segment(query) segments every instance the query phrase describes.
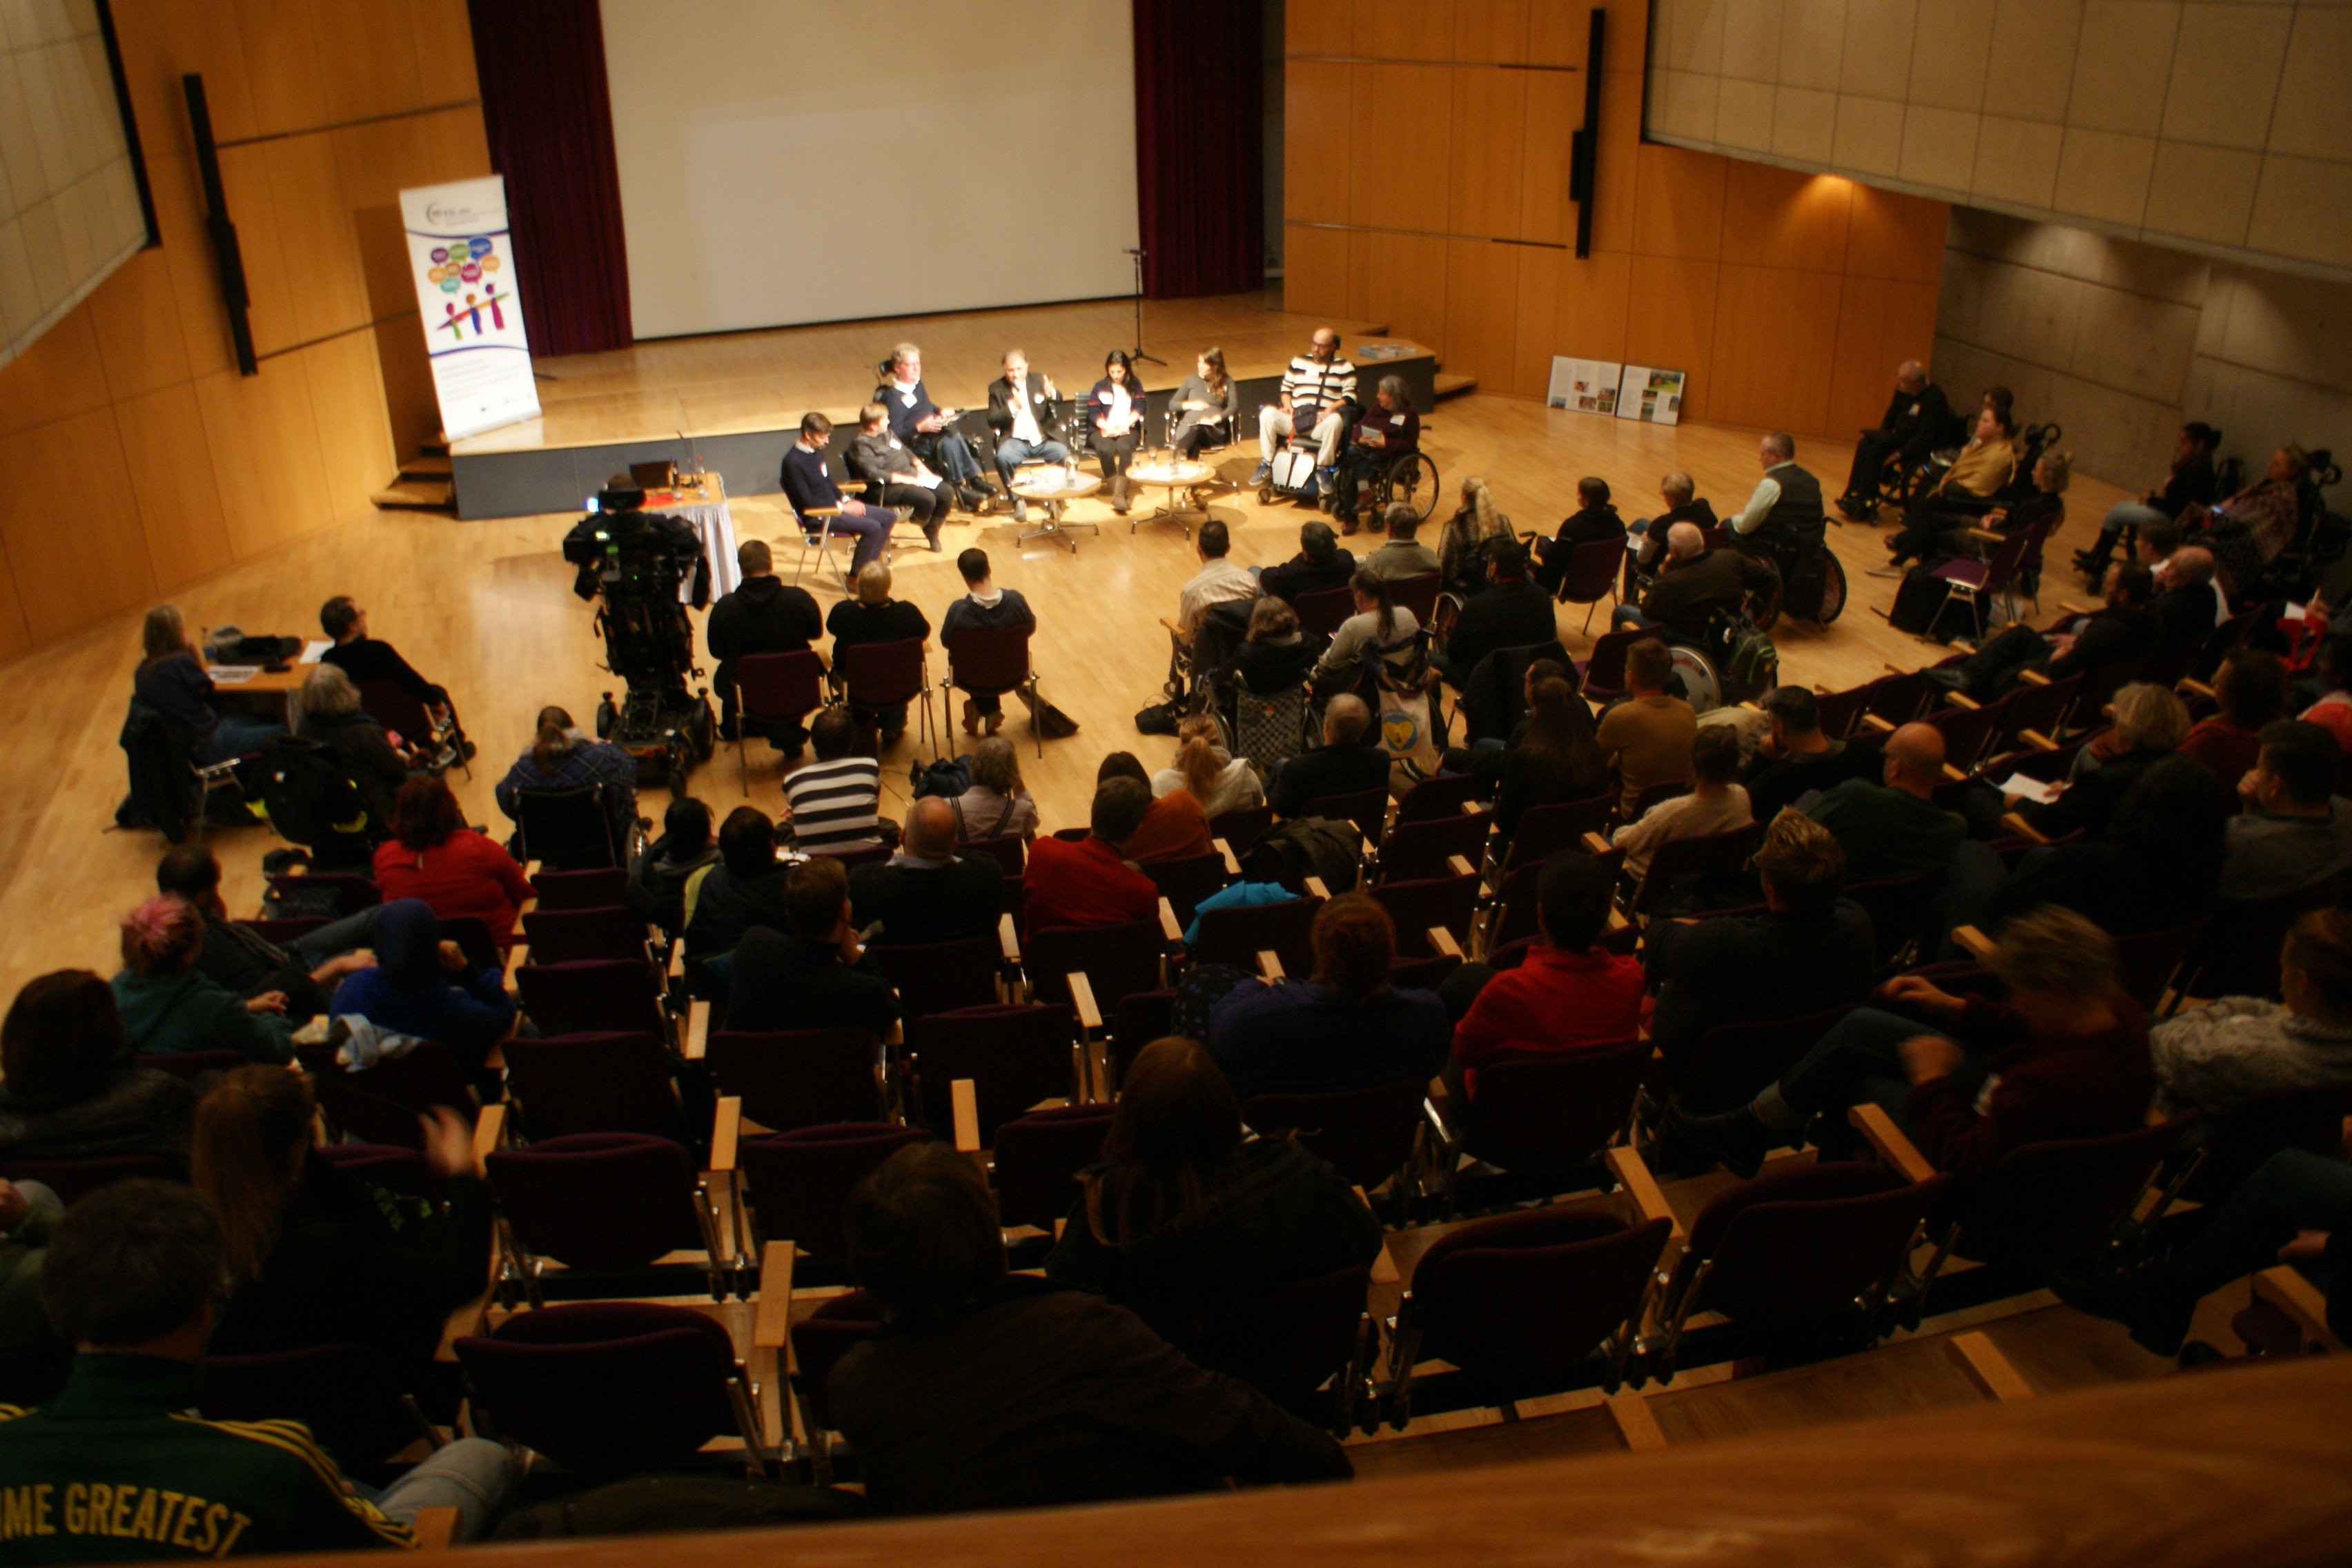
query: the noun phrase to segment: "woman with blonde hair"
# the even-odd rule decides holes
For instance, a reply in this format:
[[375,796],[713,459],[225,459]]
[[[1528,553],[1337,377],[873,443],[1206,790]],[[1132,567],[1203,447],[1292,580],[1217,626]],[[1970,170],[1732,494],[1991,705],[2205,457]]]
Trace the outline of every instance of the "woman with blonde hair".
[[971,765],[971,786],[952,803],[957,816],[959,841],[963,843],[1016,835],[1025,842],[1034,838],[1039,824],[1039,810],[1022,781],[1017,751],[1009,741],[992,735],[977,745]]
[[585,734],[567,710],[553,705],[541,708],[536,717],[533,742],[494,789],[496,802],[509,818],[520,822],[520,791],[549,792],[603,785],[604,804],[617,845],[626,846],[637,817],[635,762],[625,750]]
[[206,976],[196,965],[205,942],[205,924],[195,907],[176,897],[150,898],[121,920],[121,968],[110,981],[129,1052],[137,1056],[228,1050],[260,1062],[283,1063],[291,1058],[291,1023],[284,1016],[287,996],[275,990],[244,1000]]
[[1155,796],[1164,796],[1180,789],[1189,793],[1211,819],[1231,811],[1249,809],[1264,803],[1262,782],[1246,759],[1233,757],[1222,744],[1222,731],[1214,715],[1203,713],[1187,717],[1178,724],[1179,749],[1173,764],[1156,773],[1150,781]]
[[216,711],[208,701],[217,689],[185,628],[184,615],[175,605],[161,605],[148,610],[142,626],[142,659],[134,674],[133,701],[181,727],[188,736],[195,760],[205,766],[229,761],[260,750],[270,739],[287,732],[283,723],[245,711]]
[[2119,689],[2112,701],[2112,725],[2077,753],[2069,783],[2054,801],[2016,804],[2014,808],[2032,830],[2046,838],[2063,837],[2079,829],[2095,837],[2105,832],[2126,792],[2161,758],[2175,754],[2192,727],[2184,703],[2168,688],[2137,681]]
[[1485,550],[1496,540],[1512,538],[1510,520],[1496,508],[1486,479],[1474,475],[1463,480],[1460,504],[1444,523],[1437,544],[1443,587],[1465,598],[1475,595],[1487,586]]

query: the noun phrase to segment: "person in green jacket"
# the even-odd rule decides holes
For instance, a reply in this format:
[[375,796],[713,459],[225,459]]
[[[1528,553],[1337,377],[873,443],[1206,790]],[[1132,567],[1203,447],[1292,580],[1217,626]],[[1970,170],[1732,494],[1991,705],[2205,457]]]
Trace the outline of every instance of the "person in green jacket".
[[220,1230],[209,1206],[186,1186],[135,1179],[112,1184],[79,1201],[58,1224],[45,1258],[40,1295],[53,1327],[77,1349],[66,1390],[36,1411],[0,1405],[0,1561],[27,1563],[78,1563],[415,1546],[411,1520],[423,1507],[457,1506],[463,1538],[478,1537],[515,1480],[515,1463],[500,1445],[472,1437],[447,1445],[378,1496],[351,1483],[298,1421],[215,1422],[193,1416],[222,1267]]
[[291,1060],[293,1025],[285,1017],[286,995],[275,991],[242,1000],[194,967],[204,947],[205,930],[200,911],[180,898],[160,897],[146,900],[121,921],[121,952],[124,966],[110,982],[132,1052],[144,1055],[232,1050],[256,1061],[282,1064]]

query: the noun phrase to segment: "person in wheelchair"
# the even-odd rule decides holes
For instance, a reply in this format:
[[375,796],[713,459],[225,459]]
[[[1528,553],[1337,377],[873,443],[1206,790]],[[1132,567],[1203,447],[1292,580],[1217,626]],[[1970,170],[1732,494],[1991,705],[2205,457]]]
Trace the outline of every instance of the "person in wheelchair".
[[2018,461],[2014,416],[2006,406],[1988,401],[1979,413],[1970,441],[1934,484],[1921,491],[1908,506],[1904,527],[1892,539],[1888,564],[1867,569],[1872,576],[1898,577],[1906,564],[1927,552],[1939,532],[1982,515],[1993,497],[2015,479]]
[[1238,425],[1239,393],[1226,370],[1223,349],[1213,346],[1202,351],[1196,360],[1196,372],[1183,380],[1170,405],[1175,422],[1170,443],[1180,459],[1195,460],[1212,439],[1234,440]]
[[1332,512],[1340,521],[1342,533],[1354,534],[1362,489],[1376,483],[1380,475],[1401,455],[1417,450],[1420,420],[1402,376],[1391,374],[1381,378],[1376,392],[1376,408],[1366,412],[1357,423],[1339,462],[1339,475]]
[[968,440],[950,425],[961,410],[941,408],[931,401],[923,384],[921,354],[919,346],[906,342],[895,346],[886,367],[887,376],[870,399],[887,409],[890,431],[951,484],[961,505],[975,515],[986,515],[997,500]]
[[1762,477],[1741,510],[1728,521],[1733,543],[1743,552],[1778,556],[1789,550],[1821,545],[1828,523],[1819,479],[1796,462],[1795,438],[1784,431],[1771,431],[1759,440],[1758,453]]
[[1339,356],[1339,335],[1328,326],[1316,329],[1307,353],[1294,358],[1281,379],[1277,400],[1260,408],[1260,462],[1248,481],[1252,487],[1264,486],[1271,476],[1278,441],[1297,437],[1302,425],[1318,447],[1318,469],[1328,478],[1336,464],[1342,440],[1360,405],[1356,401],[1357,374],[1353,364]]
[[1656,630],[1667,642],[1710,647],[1717,640],[1714,631],[1719,616],[1736,617],[1750,595],[1766,595],[1777,592],[1781,579],[1773,566],[1740,550],[1726,547],[1707,550],[1699,526],[1686,521],[1674,523],[1666,531],[1667,560],[1639,605],[1621,604],[1612,612],[1613,626]]
[[2063,512],[2063,493],[2071,480],[2071,453],[2045,451],[2028,471],[2021,470],[1989,499],[1995,504],[1979,517],[1948,511],[1937,512],[1915,527],[1908,523],[1891,543],[1897,559],[1937,560],[1972,555],[1979,543],[1969,536],[1972,527],[2013,535]]
[[1861,433],[1846,489],[1835,502],[1839,510],[1853,521],[1869,521],[1875,515],[1885,480],[1916,472],[1945,438],[1955,422],[1945,392],[1929,379],[1927,367],[1916,360],[1905,362],[1898,369],[1894,395],[1877,426]]
[[1677,522],[1691,522],[1703,530],[1718,526],[1718,520],[1710,501],[1696,496],[1696,484],[1688,474],[1673,470],[1661,479],[1659,494],[1666,509],[1654,519],[1637,519],[1627,525],[1628,533],[1643,540],[1638,548],[1630,552],[1625,580],[1626,598],[1662,569],[1666,556],[1668,531]]
[[533,742],[494,788],[494,796],[502,812],[520,824],[521,792],[555,792],[601,784],[604,787],[604,803],[616,843],[626,844],[637,823],[635,760],[623,748],[584,733],[566,710],[551,705],[538,710]]

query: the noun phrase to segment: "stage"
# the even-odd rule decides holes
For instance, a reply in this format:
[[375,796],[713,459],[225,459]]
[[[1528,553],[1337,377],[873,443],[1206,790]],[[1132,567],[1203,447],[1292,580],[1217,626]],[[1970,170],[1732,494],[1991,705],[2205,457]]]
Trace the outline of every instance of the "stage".
[[[1124,299],[655,341],[607,353],[539,360],[541,417],[450,445],[457,515],[472,520],[577,510],[611,474],[637,462],[668,459],[722,474],[730,498],[775,493],[779,466],[804,413],[820,410],[835,421],[834,451],[845,446],[890,349],[903,340],[923,346],[926,386],[939,404],[971,410],[957,426],[986,443],[986,392],[1009,348],[1024,348],[1033,369],[1051,374],[1066,399],[1083,396],[1098,378],[1108,351],[1133,346],[1134,302]],[[1278,290],[1144,304],[1144,349],[1166,363],[1137,366],[1150,397],[1147,445],[1159,444],[1164,404],[1205,347],[1221,346],[1241,397],[1243,436],[1255,438],[1256,406],[1272,399],[1283,371],[1318,325],[1334,325],[1357,369],[1365,403],[1381,375],[1402,374],[1423,413],[1433,406],[1436,357],[1422,345],[1382,337],[1383,322],[1332,321],[1277,310]]]

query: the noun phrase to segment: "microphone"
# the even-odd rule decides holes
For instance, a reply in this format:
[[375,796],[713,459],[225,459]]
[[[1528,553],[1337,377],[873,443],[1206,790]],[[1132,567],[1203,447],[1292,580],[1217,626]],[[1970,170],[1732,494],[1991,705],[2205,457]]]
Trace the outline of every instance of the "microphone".
[[1144,250],[1139,248],[1129,247],[1123,252],[1133,257],[1141,258],[1148,254]]

